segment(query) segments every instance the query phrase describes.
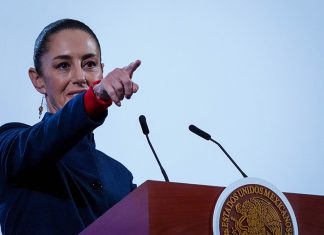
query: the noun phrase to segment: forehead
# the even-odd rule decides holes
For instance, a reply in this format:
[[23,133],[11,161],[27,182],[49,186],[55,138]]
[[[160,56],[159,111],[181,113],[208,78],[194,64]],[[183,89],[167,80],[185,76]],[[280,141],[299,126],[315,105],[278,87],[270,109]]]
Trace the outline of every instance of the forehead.
[[47,46],[48,49],[46,54],[52,54],[52,56],[63,55],[75,55],[89,53],[95,54],[99,55],[99,49],[97,44],[94,38],[88,33],[84,31],[77,29],[66,29],[53,34],[49,38]]

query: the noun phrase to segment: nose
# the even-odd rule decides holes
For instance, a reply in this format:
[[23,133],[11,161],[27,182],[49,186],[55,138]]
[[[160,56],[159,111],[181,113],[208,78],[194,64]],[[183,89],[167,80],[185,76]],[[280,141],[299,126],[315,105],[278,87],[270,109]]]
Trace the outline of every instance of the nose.
[[87,85],[86,75],[85,71],[82,69],[83,68],[78,66],[76,67],[75,68],[72,73],[72,77],[71,79],[72,83],[77,85],[84,86],[86,83]]

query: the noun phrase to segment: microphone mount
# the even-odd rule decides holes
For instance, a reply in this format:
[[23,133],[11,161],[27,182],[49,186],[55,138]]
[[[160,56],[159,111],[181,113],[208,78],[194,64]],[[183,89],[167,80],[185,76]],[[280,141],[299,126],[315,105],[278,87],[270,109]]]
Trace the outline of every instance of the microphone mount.
[[211,135],[203,131],[194,125],[190,125],[189,128],[190,131],[199,136],[207,140],[211,140],[213,142],[218,145],[218,146],[228,158],[237,169],[242,175],[244,178],[248,177],[241,169],[227,152],[222,146],[222,145],[213,139],[212,140]]
[[139,117],[139,121],[144,135],[145,135],[149,145],[158,164],[160,168],[162,174],[166,182],[169,182],[169,179],[157,155],[149,138],[148,133],[149,135],[149,130],[147,124],[146,119],[144,115],[140,115]]

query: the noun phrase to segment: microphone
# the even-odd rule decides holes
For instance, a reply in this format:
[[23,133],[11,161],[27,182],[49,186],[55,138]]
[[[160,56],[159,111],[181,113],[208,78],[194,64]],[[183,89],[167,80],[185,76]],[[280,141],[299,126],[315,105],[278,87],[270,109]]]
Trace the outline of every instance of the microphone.
[[211,140],[211,135],[205,132],[198,128],[194,125],[190,125],[189,128],[190,131],[207,140]]
[[161,164],[157,155],[154,149],[148,136],[149,132],[149,129],[147,125],[146,119],[144,115],[140,115],[139,117],[139,121],[144,135],[145,135],[151,149],[160,168],[162,174],[166,182],[169,182],[169,179],[164,169]]
[[139,117],[139,121],[144,135],[148,135],[149,133],[149,129],[147,125],[146,119],[144,115],[140,115]]
[[190,125],[189,128],[190,131],[203,138],[207,140],[210,140],[219,146],[219,147],[225,154],[234,165],[237,168],[244,178],[248,177],[240,168],[236,163],[226,151],[222,146],[221,144],[211,138],[211,135],[205,132],[194,125]]

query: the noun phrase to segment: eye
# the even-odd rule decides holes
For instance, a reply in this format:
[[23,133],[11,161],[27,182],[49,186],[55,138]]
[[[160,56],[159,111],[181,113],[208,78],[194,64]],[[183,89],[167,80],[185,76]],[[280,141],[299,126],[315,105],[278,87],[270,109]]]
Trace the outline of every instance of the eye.
[[90,61],[86,62],[84,66],[88,68],[93,68],[97,66],[97,63],[93,61]]
[[70,68],[70,66],[67,62],[64,62],[60,63],[55,67],[61,70],[66,70]]

